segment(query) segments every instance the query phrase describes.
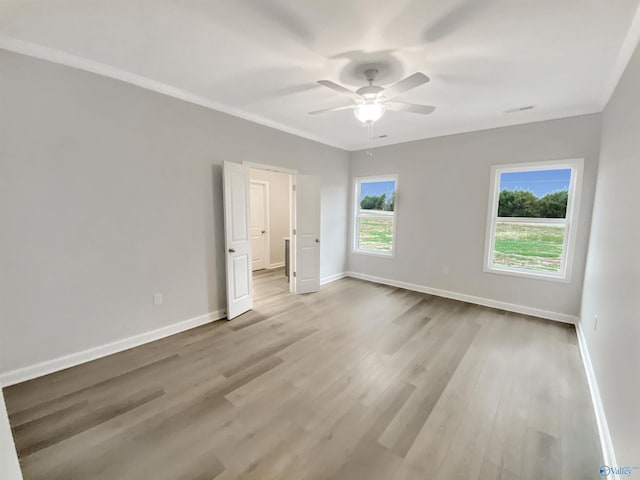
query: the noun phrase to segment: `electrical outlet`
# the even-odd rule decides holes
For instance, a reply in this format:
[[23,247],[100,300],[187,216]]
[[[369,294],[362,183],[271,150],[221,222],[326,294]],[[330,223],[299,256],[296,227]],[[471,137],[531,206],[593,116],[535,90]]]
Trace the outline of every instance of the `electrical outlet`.
[[163,303],[163,296],[161,293],[157,293],[153,295],[153,304],[156,306],[162,305]]
[[594,317],[594,325],[593,327],[594,331],[597,329],[598,321],[599,318],[597,314],[595,314]]
[[448,275],[450,270],[449,267],[450,266],[445,265],[442,270],[445,275]]

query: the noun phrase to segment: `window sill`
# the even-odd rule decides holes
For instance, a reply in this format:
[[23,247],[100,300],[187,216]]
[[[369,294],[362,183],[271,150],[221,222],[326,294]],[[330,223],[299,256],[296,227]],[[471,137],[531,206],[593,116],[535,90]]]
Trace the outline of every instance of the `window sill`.
[[482,270],[486,273],[513,276],[537,280],[542,280],[561,283],[570,283],[571,279],[569,274],[562,276],[558,276],[541,272],[502,268],[484,266],[486,267]]
[[351,253],[370,256],[385,258],[393,258],[395,253],[391,252],[388,253],[384,252],[378,252],[374,251],[360,250],[354,249]]

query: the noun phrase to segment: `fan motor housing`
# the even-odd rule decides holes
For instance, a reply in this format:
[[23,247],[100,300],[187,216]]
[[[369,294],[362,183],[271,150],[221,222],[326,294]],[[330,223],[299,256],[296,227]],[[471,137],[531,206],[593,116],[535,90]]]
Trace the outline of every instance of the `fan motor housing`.
[[376,98],[384,89],[383,87],[373,85],[369,85],[360,88],[355,92],[363,97],[368,99],[372,98]]

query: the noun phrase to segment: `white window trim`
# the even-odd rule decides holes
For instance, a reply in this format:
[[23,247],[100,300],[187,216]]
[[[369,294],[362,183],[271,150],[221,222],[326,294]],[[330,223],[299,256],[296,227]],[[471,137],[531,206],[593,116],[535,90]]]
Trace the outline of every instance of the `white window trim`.
[[[584,158],[556,160],[499,165],[491,166],[489,205],[487,215],[486,234],[483,267],[483,272],[569,283],[571,280],[579,216],[584,164]],[[499,182],[500,174],[504,172],[545,170],[568,168],[572,170],[568,197],[565,234],[562,257],[562,269],[559,273],[535,271],[519,268],[499,267],[492,265],[493,253],[499,196]],[[518,221],[515,218],[507,221]]]
[[[394,258],[396,249],[397,214],[398,208],[398,174],[390,174],[388,175],[381,175],[362,177],[354,177],[354,185],[353,224],[352,252],[357,254],[375,256],[385,258]],[[360,196],[360,187],[361,183],[374,182],[379,182],[381,181],[394,181],[396,195],[394,203],[392,237],[391,252],[386,252],[374,250],[370,250],[358,248],[358,235],[359,231],[358,222],[359,214],[358,216],[360,202],[358,200]]]

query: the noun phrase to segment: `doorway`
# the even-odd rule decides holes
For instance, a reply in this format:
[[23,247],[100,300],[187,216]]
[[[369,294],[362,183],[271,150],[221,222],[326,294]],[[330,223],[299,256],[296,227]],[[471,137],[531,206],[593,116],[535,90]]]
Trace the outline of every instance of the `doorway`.
[[289,243],[292,230],[292,194],[293,176],[288,173],[257,168],[250,168],[249,172],[250,182],[250,223],[253,287],[255,297],[261,297],[278,292],[286,292],[290,291],[289,273],[290,257]]
[[[286,281],[285,271],[289,273],[286,291],[298,294],[317,292],[320,288],[320,266],[321,182],[319,177],[290,170],[245,162],[241,164],[225,161],[223,165],[223,201],[224,221],[227,318],[232,319],[252,309],[254,298],[251,226],[251,169],[256,181],[268,182],[268,200],[262,202],[269,205],[263,222],[256,221],[256,238],[258,232],[269,236],[269,244],[264,243],[265,252],[257,266],[269,265],[255,272],[260,272],[281,268],[280,281]],[[281,231],[275,225],[276,214],[274,193],[283,193],[283,187],[277,188],[267,179],[258,177],[262,175],[270,176],[275,173],[283,174],[287,181],[283,183],[286,203],[276,211],[285,227]],[[264,190],[255,189],[256,193],[264,195]],[[266,223],[266,228],[262,228],[261,223]],[[287,250],[287,241],[291,244]]]

